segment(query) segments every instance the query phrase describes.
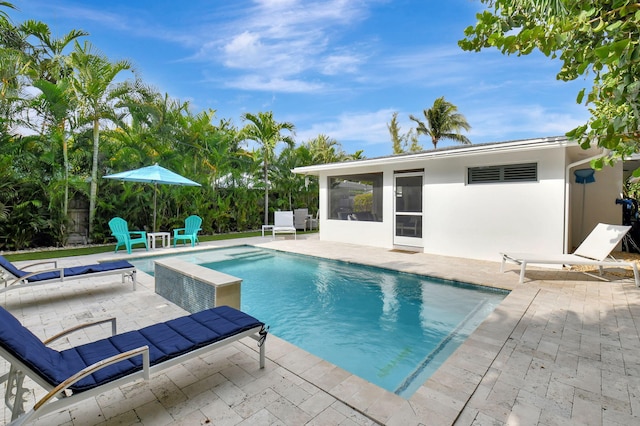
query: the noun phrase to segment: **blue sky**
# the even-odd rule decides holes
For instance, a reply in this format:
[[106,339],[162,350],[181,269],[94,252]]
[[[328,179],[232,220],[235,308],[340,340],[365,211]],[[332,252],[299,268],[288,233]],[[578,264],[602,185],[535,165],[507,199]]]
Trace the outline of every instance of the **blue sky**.
[[[389,155],[392,151],[387,125],[396,111],[403,133],[413,126],[408,114],[419,116],[440,96],[457,106],[473,128],[466,134],[474,144],[559,135],[588,120],[588,109],[574,102],[581,87],[590,87],[590,81],[561,82],[554,78],[561,64],[538,54],[521,57],[503,55],[496,51],[464,52],[456,45],[466,27],[475,23],[475,14],[484,8],[478,0],[324,0],[237,0],[229,1],[189,0],[178,2],[174,0],[12,0],[20,12],[9,12],[15,24],[31,18],[47,23],[58,38],[72,29],[81,29],[91,33],[87,39],[111,60],[130,59],[143,81],[171,97],[190,102],[194,113],[210,108],[217,111],[215,117],[229,119],[240,128],[243,112],[273,111],[276,121],[291,121],[296,127],[296,141],[303,142],[322,134],[335,138],[349,154],[362,149],[366,158]],[[433,146],[423,135],[420,140],[426,150]],[[453,144],[442,139],[439,148]]]

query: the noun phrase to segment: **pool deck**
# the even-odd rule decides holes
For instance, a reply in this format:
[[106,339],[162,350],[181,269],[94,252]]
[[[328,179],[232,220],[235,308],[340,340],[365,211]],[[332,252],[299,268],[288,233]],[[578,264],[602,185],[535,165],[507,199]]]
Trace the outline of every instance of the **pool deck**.
[[[246,339],[164,371],[147,382],[138,381],[89,399],[63,412],[50,414],[35,422],[40,425],[371,425],[621,425],[640,424],[640,292],[631,279],[605,273],[608,282],[578,272],[532,269],[521,286],[515,268],[499,273],[499,263],[392,251],[386,249],[319,241],[316,233],[291,237],[260,237],[200,244],[196,249],[248,244],[508,289],[512,292],[482,324],[408,401],[377,387],[270,334],[267,340],[267,361],[265,369],[259,370],[255,341]],[[130,283],[122,285],[117,275],[14,290],[0,295],[0,303],[37,335],[44,338],[79,323],[112,316],[118,318],[119,331],[127,331],[182,315],[186,312],[155,294],[153,277],[139,272],[138,289],[133,293]],[[61,259],[60,266],[73,266],[106,259],[137,257],[147,253],[136,249],[132,255],[114,253]],[[100,337],[87,332],[59,344],[75,345]],[[27,407],[45,393],[27,379],[30,391]],[[152,255],[193,250],[185,247],[148,251]],[[5,408],[0,416],[0,424],[9,422],[10,412]],[[0,359],[0,377],[8,370],[8,364]]]

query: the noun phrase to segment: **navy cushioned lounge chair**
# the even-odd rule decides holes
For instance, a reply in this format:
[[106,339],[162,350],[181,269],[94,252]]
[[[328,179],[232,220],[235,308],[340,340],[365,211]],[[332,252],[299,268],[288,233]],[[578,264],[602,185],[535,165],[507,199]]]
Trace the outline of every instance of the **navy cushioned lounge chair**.
[[[127,383],[141,379],[148,380],[152,374],[248,336],[259,342],[259,368],[264,368],[266,331],[264,324],[251,316],[228,306],[221,306],[117,335],[114,318],[79,326],[42,341],[21,324],[12,314],[0,307],[0,355],[11,364],[10,372],[0,377],[0,383],[7,381],[5,402],[12,412],[12,425],[20,425],[52,412],[63,410],[76,403]],[[112,336],[101,340],[59,351],[46,347],[48,343],[79,329],[107,322],[112,322]],[[48,394],[41,399],[28,412],[24,412],[22,395],[25,391],[22,386],[25,375],[47,390]]]
[[[136,268],[128,262],[123,260],[107,262],[96,264],[64,268],[57,268],[57,261],[42,262],[29,265],[19,269],[4,257],[0,255],[0,281],[4,281],[4,287],[0,288],[0,294],[12,289],[58,282],[63,282],[67,279],[76,279],[106,275],[117,274],[122,274],[122,284],[127,276],[132,278],[134,291],[136,288]],[[37,265],[49,264],[53,264],[53,268],[31,272],[24,269]],[[5,277],[2,273],[2,269],[12,276]]]

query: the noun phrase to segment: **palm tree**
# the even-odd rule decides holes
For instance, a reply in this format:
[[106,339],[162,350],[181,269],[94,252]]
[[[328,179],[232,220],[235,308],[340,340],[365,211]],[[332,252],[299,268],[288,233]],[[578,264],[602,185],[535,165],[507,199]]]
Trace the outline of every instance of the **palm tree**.
[[41,131],[43,135],[48,131],[52,141],[59,142],[62,148],[63,154],[64,181],[63,218],[67,218],[69,199],[69,175],[68,138],[65,133],[72,118],[73,104],[74,99],[69,90],[67,78],[71,72],[71,68],[67,65],[63,51],[71,42],[80,37],[89,35],[88,33],[80,30],[72,30],[60,38],[54,38],[48,25],[39,21],[29,20],[19,25],[19,30],[26,37],[33,36],[39,43],[29,45],[29,56],[32,60],[31,67],[34,72],[33,86],[39,89],[43,93],[32,100],[31,106],[42,116]]
[[393,154],[400,154],[405,152],[404,148],[406,144],[405,136],[401,134],[399,125],[397,119],[398,113],[394,112],[392,116],[392,120],[387,126],[392,142]]
[[106,57],[93,51],[91,43],[86,42],[82,46],[76,41],[74,50],[68,57],[69,64],[73,69],[73,73],[70,77],[70,84],[77,100],[81,117],[91,124],[93,129],[93,146],[89,206],[89,236],[91,237],[93,230],[96,209],[100,131],[100,122],[106,119],[115,123],[118,119],[115,101],[122,97],[132,89],[130,85],[114,83],[116,76],[122,71],[131,69],[132,65],[127,61],[110,62]]
[[426,125],[419,119],[412,115],[408,117],[417,124],[416,132],[431,137],[432,142],[435,150],[437,148],[437,144],[440,139],[449,139],[464,144],[471,144],[471,141],[459,132],[463,129],[469,131],[471,127],[464,116],[457,112],[457,107],[444,99],[444,97],[440,97],[435,100],[431,108],[423,110],[423,114],[426,120]]
[[295,142],[291,136],[281,134],[285,130],[293,133],[295,128],[293,124],[288,122],[278,123],[274,120],[272,112],[261,112],[256,115],[249,113],[242,114],[242,121],[250,121],[240,132],[240,137],[244,140],[251,140],[257,142],[262,148],[263,172],[263,180],[265,188],[265,198],[264,225],[268,224],[268,168],[274,154],[275,148],[278,142],[284,142],[290,146],[294,146]]
[[44,137],[48,134],[51,141],[62,148],[63,160],[63,170],[64,190],[62,216],[67,219],[69,200],[69,175],[70,167],[68,149],[68,130],[70,134],[72,130],[71,122],[73,107],[74,109],[73,98],[68,89],[68,80],[59,80],[55,83],[45,80],[37,80],[33,82],[33,86],[39,89],[42,93],[31,101],[31,107],[38,112],[43,121],[39,123],[41,130],[41,136]]
[[406,134],[401,134],[401,130],[397,119],[398,113],[394,111],[391,122],[387,126],[389,131],[392,143],[393,154],[401,154],[406,152],[408,146],[409,152],[415,152],[422,151],[422,146],[419,144],[417,135],[414,131],[414,129],[410,129]]
[[309,161],[305,162],[308,158],[302,157],[309,152],[302,145],[296,148],[289,146],[283,149],[278,157],[274,161],[274,169],[272,170],[273,186],[278,193],[286,195],[287,201],[288,209],[293,211],[294,205],[294,200],[300,200],[299,206],[303,206],[302,201],[305,191],[305,181],[306,177],[300,174],[296,174],[292,175],[291,170],[296,167],[309,165]]
[[323,134],[319,134],[316,138],[309,140],[307,144],[312,160],[313,164],[325,164],[347,160],[348,156],[344,151],[341,144],[335,139]]
[[0,122],[5,123],[9,126],[20,120],[20,115],[18,111],[23,100],[23,90],[25,83],[23,76],[28,72],[29,66],[29,60],[25,55],[18,51],[11,49],[0,49]]
[[[10,17],[7,11],[0,9],[0,47],[3,49],[9,49],[24,52],[31,46],[26,39],[27,35],[23,34],[17,27],[12,24]],[[17,8],[12,4],[4,1],[0,1],[0,7],[17,10]]]
[[19,26],[19,30],[26,36],[33,36],[39,43],[30,45],[30,56],[34,62],[33,67],[39,78],[50,82],[54,84],[71,73],[71,70],[65,62],[64,49],[73,41],[80,37],[90,35],[86,32],[81,30],[72,30],[60,38],[53,38],[49,26],[45,23],[33,20],[27,20]]

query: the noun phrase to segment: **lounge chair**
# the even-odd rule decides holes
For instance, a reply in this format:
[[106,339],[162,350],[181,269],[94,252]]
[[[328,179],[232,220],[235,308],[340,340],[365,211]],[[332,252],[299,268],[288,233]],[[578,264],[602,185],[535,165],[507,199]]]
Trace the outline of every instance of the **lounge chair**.
[[182,241],[185,245],[187,240],[191,241],[191,245],[193,248],[198,241],[197,233],[202,230],[201,229],[202,220],[199,216],[193,215],[185,219],[185,228],[178,228],[173,230],[173,237],[174,239],[173,244],[175,248],[177,241]]
[[[133,284],[134,292],[136,288],[136,268],[128,262],[123,260],[107,262],[97,264],[85,265],[73,267],[61,268],[57,266],[57,261],[40,262],[24,266],[20,269],[14,265],[3,256],[0,255],[0,281],[4,282],[4,287],[0,289],[0,294],[10,290],[32,286],[62,282],[66,280],[117,274],[122,274],[122,283],[124,283],[126,277],[131,277]],[[33,266],[51,264],[53,267],[31,271],[26,270]]]
[[129,231],[127,222],[123,219],[119,217],[115,217],[109,221],[109,226],[113,235],[116,239],[116,243],[115,252],[117,252],[120,246],[124,246],[129,254],[131,254],[133,245],[138,244],[143,244],[148,252],[148,245],[146,231]]
[[[260,368],[264,368],[266,331],[264,324],[251,316],[228,306],[222,306],[146,327],[139,330],[116,334],[116,323],[114,318],[83,325],[62,332],[44,341],[40,340],[7,311],[0,307],[0,355],[11,364],[9,372],[0,378],[0,383],[7,381],[5,402],[12,412],[12,425],[20,425],[34,420],[48,413],[63,410],[79,402],[130,382],[142,379],[149,380],[151,375],[170,367],[206,353],[248,336],[258,341]],[[46,345],[72,332],[93,325],[108,323],[112,324],[112,336],[101,340],[59,351],[50,348]],[[25,413],[23,405],[23,382],[25,375],[47,390],[47,394]]]
[[632,268],[636,286],[640,287],[640,279],[636,263],[615,260],[610,254],[632,227],[599,223],[576,250],[573,254],[516,253],[502,253],[501,272],[505,271],[504,266],[507,261],[515,263],[521,266],[519,283],[523,283],[527,265],[534,264],[546,265],[557,264],[568,266],[577,265],[597,265],[601,276],[605,266],[612,267],[628,266]]
[[278,233],[290,234],[294,234],[294,239],[297,239],[296,232],[296,228],[294,224],[294,216],[292,211],[276,211],[274,214],[274,225],[272,229],[272,238],[276,239],[275,238]]

